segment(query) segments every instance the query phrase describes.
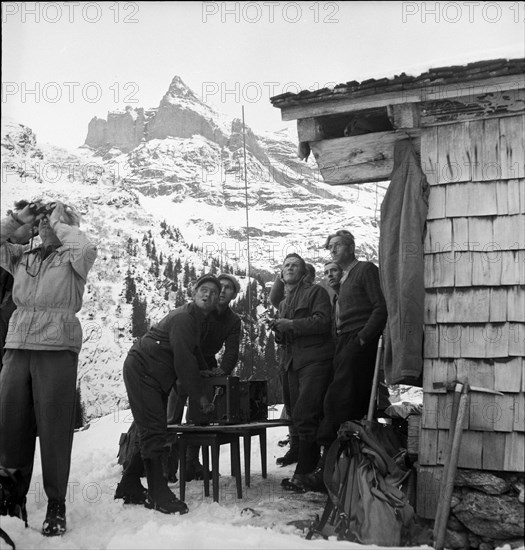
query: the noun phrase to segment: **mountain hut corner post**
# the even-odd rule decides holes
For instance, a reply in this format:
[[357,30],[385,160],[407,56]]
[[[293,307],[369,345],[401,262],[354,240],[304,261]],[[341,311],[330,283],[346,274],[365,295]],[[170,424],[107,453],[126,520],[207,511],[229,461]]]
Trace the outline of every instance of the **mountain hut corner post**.
[[[417,77],[401,74],[394,77],[340,84],[333,88],[271,97],[272,105],[280,109],[283,120],[297,120],[299,156],[304,159],[312,152],[325,182],[334,185],[393,180],[395,165],[394,152],[397,142],[409,143],[418,162],[406,165],[406,179],[420,180],[422,188],[400,188],[410,202],[419,191],[422,208],[409,216],[423,216],[419,240],[403,241],[409,234],[396,227],[399,248],[412,246],[420,254],[423,290],[417,314],[421,316],[419,369],[422,374],[423,401],[418,458],[417,514],[430,520],[435,517],[450,422],[453,392],[433,385],[458,380],[503,394],[471,392],[459,457],[457,480],[470,472],[502,477],[508,486],[522,491],[525,460],[525,177],[525,59],[500,59],[433,69]],[[453,509],[456,516],[473,534],[501,540],[523,537],[523,506],[518,533],[507,525],[507,531],[500,532],[501,517],[490,517],[494,506],[483,498],[474,505],[492,510],[471,525],[465,502]],[[392,343],[394,355],[404,348],[403,338]],[[505,498],[504,490],[491,493]],[[402,207],[399,216],[408,218]]]

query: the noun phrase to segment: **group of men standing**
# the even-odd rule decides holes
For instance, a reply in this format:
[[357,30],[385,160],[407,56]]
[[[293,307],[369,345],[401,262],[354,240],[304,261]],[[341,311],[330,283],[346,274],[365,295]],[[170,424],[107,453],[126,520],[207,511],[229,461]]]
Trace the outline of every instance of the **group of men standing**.
[[[52,211],[36,215],[34,205],[23,206],[2,222],[1,263],[16,279],[13,294],[19,311],[10,325],[0,387],[3,404],[0,411],[0,467],[23,468],[23,483],[18,498],[23,507],[30,481],[37,429],[41,439],[44,485],[50,501],[42,533],[51,537],[66,532],[65,491],[69,470],[73,429],[72,420],[80,330],[72,342],[48,342],[44,337],[21,333],[20,315],[76,323],[88,272],[96,257],[96,246],[78,229],[79,219],[73,209],[54,202]],[[293,431],[291,455],[280,464],[298,463],[293,477],[282,481],[285,489],[300,492],[322,489],[323,452],[335,439],[341,422],[362,417],[366,412],[370,396],[378,341],[387,320],[386,304],[380,287],[378,269],[373,263],[356,259],[354,237],[349,231],[341,230],[328,236],[325,246],[333,258],[325,264],[325,284],[315,284],[311,268],[298,253],[286,255],[279,279],[278,317],[270,324],[280,346],[284,405],[290,412]],[[231,374],[238,359],[242,320],[229,306],[240,290],[239,281],[228,272],[217,276],[205,274],[194,283],[192,301],[170,312],[133,344],[124,362],[123,375],[138,441],[114,497],[168,514],[188,512],[187,506],[170,490],[163,459],[169,446],[167,424],[181,422],[187,397],[199,404],[202,413],[212,412],[213,406],[206,397],[204,378]],[[35,250],[8,243],[6,237],[25,224],[38,225],[44,244]],[[39,394],[48,390],[50,400],[68,411],[59,423],[47,422],[38,407]],[[198,448],[189,449],[190,478],[199,476]],[[51,259],[61,267],[59,282],[56,276]],[[140,478],[145,470],[148,488],[143,488]],[[221,361],[218,365],[216,355],[224,347]],[[66,297],[63,292],[66,284],[72,288]],[[53,441],[64,441],[59,451]],[[40,364],[46,360],[45,377]]]
[[285,297],[279,305],[279,317],[273,324],[277,340],[282,347],[283,386],[288,388],[287,398],[298,446],[294,452],[294,437],[291,438],[291,448],[280,461],[282,465],[292,463],[297,457],[297,464],[293,478],[283,480],[283,488],[297,492],[323,490],[322,475],[324,453],[337,436],[337,430],[342,422],[363,417],[367,412],[372,386],[378,342],[385,325],[387,316],[386,305],[380,285],[378,268],[371,262],[358,260],[355,255],[355,239],[349,231],[341,230],[327,237],[325,245],[333,259],[325,264],[325,276],[330,292],[305,280],[306,264],[298,254],[290,254],[285,258],[281,276],[285,286]]
[[[323,490],[322,477],[323,453],[336,438],[339,425],[346,420],[362,418],[367,412],[370,396],[378,342],[386,322],[386,305],[380,286],[378,268],[371,262],[358,260],[355,255],[355,239],[349,231],[340,230],[328,236],[325,246],[333,258],[325,264],[325,285],[316,284],[303,258],[294,252],[285,257],[278,281],[279,291],[272,290],[273,300],[279,294],[278,315],[270,324],[281,350],[280,356],[283,381],[283,399],[290,412],[296,450],[296,460],[280,461],[283,465],[297,461],[293,478],[282,480],[284,489],[299,492]],[[140,483],[140,468],[126,468],[115,497],[167,513],[186,513],[188,507],[170,491],[161,458],[168,446],[167,423],[180,423],[187,396],[199,403],[204,413],[212,408],[203,391],[203,377],[231,374],[237,360],[240,332],[240,319],[228,306],[239,290],[239,282],[230,273],[217,276],[204,275],[195,283],[193,301],[171,312],[132,346],[124,365],[124,379],[140,442],[135,463],[144,463],[148,485],[147,491]],[[198,448],[190,451],[189,464],[198,465]],[[225,348],[220,367],[216,364],[215,356],[224,344]]]

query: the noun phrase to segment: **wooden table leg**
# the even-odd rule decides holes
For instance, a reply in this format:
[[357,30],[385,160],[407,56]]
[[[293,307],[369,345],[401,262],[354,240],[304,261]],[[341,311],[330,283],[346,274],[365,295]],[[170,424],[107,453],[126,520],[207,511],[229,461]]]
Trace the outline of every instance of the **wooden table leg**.
[[263,480],[267,478],[267,441],[266,428],[262,428],[259,434],[260,445],[261,461],[261,466]]
[[186,472],[186,443],[185,439],[182,435],[179,439],[179,474],[180,478],[179,480],[180,500],[184,502],[185,496]]
[[251,435],[246,433],[243,437],[244,456],[245,478],[245,483],[247,487],[250,487],[250,483],[251,455]]
[[212,455],[212,478],[213,494],[213,498],[214,502],[219,502],[219,470],[218,472],[219,464],[219,455],[220,447],[219,443],[217,439],[215,439],[212,444],[212,449],[211,447]]
[[203,467],[203,476],[204,488],[205,496],[208,497],[210,493],[209,490],[209,447],[205,445],[202,445]]
[[236,435],[231,441],[231,445],[232,465],[234,469],[236,482],[237,496],[240,500],[242,497],[242,480],[240,458],[240,446],[239,442],[240,438]]

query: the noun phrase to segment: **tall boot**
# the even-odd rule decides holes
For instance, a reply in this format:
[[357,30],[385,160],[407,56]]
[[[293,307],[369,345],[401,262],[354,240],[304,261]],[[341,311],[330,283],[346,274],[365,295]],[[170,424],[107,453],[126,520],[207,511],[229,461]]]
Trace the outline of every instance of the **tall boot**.
[[316,466],[315,470],[307,475],[307,483],[310,487],[310,490],[321,492],[327,492],[324,482],[324,470],[328,446],[321,446],[319,459]]
[[[186,454],[186,481],[191,481],[195,479],[200,480],[204,479],[204,468],[199,459],[200,446],[196,445],[191,445],[187,447]],[[213,477],[212,476],[211,472],[209,472],[209,478]]]
[[290,438],[290,448],[284,456],[277,458],[276,464],[282,467],[292,464],[298,461],[299,455],[299,437],[296,435],[292,435]]
[[144,467],[140,452],[136,452],[131,458],[128,465],[124,470],[122,478],[115,491],[114,499],[123,499],[124,504],[136,504],[141,505],[145,503],[147,494],[147,490],[142,484],[140,480]]
[[153,458],[145,459],[144,462],[148,484],[148,496],[145,503],[145,507],[159,511],[166,514],[173,514],[178,513],[183,514],[188,512],[188,508],[186,504],[177,498],[173,492],[169,488],[166,479],[163,474],[163,469],[161,456],[159,455]]
[[311,485],[309,475],[314,471],[319,460],[319,447],[315,441],[311,441],[299,440],[298,451],[298,463],[294,474],[291,479],[287,478],[283,480],[281,484],[284,489],[298,493],[303,493],[308,491],[317,490],[317,488]]

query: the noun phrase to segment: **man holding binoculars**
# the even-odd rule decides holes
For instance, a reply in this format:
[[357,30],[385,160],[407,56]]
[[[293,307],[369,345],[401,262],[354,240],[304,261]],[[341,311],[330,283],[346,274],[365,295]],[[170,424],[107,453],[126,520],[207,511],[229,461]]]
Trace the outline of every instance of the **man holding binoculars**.
[[[15,204],[15,211],[1,221],[0,246],[0,266],[14,276],[13,301],[17,307],[10,319],[0,380],[0,465],[6,468],[18,469],[22,475],[16,491],[20,502],[16,503],[25,510],[25,503],[31,480],[37,432],[40,443],[44,489],[48,498],[48,508],[42,531],[45,536],[62,535],[66,530],[65,501],[69,476],[74,425],[78,355],[82,344],[82,330],[76,314],[81,308],[86,279],[97,255],[96,245],[79,228],[80,217],[73,208],[58,202],[54,203],[21,201]],[[11,235],[27,223],[40,235],[41,244],[37,246],[8,243]]]

